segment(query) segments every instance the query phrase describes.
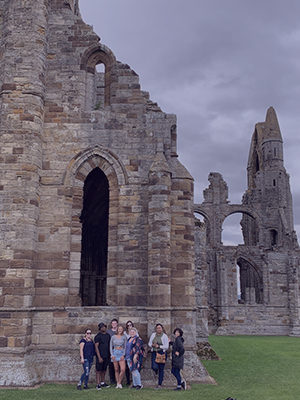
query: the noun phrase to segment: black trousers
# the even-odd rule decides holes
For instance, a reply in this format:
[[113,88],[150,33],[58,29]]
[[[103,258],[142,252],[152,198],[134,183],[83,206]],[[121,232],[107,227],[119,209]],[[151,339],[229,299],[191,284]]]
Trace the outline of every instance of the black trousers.
[[111,383],[115,383],[116,381],[115,376],[115,372],[113,362],[109,362],[109,369],[110,381]]

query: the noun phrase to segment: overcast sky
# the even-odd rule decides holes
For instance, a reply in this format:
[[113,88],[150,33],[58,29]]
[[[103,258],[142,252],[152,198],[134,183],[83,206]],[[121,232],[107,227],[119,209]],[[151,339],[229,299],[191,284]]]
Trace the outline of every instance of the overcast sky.
[[275,108],[283,136],[285,167],[290,176],[294,205],[294,224],[300,238],[300,178],[298,173],[300,166],[300,111],[300,0],[108,0],[80,0],[80,9],[83,18],[101,38],[101,42],[112,50],[119,61],[129,64],[139,75],[142,89],[149,92],[151,100],[157,102],[164,112],[177,114],[179,158],[195,179],[195,203],[203,202],[203,191],[208,185],[207,176],[212,171],[221,173],[229,188],[229,199],[231,203],[240,203],[247,184],[246,171],[250,142],[255,123],[264,121],[267,109],[271,106]]

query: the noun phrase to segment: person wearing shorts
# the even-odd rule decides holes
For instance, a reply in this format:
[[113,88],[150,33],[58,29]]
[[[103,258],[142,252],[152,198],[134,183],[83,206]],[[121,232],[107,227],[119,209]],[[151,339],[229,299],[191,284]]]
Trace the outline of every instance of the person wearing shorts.
[[105,383],[105,376],[107,367],[110,361],[110,336],[107,332],[107,327],[103,322],[98,325],[99,332],[94,339],[95,343],[95,349],[97,357],[96,364],[96,369],[97,389],[99,390],[102,388],[109,388],[110,386]]
[[111,337],[110,346],[111,361],[112,361],[115,371],[116,382],[117,382],[116,388],[122,388],[122,380],[125,373],[125,351],[127,339],[124,333],[124,329],[122,326],[118,326],[116,334]]

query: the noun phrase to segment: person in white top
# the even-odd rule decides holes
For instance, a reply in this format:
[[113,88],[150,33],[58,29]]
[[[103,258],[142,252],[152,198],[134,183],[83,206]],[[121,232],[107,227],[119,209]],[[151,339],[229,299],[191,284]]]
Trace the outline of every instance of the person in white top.
[[[157,376],[158,373],[158,384],[156,389],[161,389],[164,376],[164,372],[165,362],[167,358],[167,351],[169,347],[169,341],[168,336],[164,333],[164,329],[162,324],[158,323],[155,327],[155,331],[150,337],[148,345],[151,349],[152,353],[151,363],[151,367]],[[161,362],[157,362],[159,357],[158,355],[163,355]]]

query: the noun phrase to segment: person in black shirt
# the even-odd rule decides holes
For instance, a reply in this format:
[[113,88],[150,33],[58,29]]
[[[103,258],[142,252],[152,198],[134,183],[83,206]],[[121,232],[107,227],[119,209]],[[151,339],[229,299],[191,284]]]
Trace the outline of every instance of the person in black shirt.
[[90,329],[86,329],[85,333],[85,337],[81,339],[80,344],[80,355],[81,363],[83,366],[84,373],[82,375],[77,386],[77,390],[81,390],[82,386],[83,381],[84,383],[84,389],[89,389],[88,384],[90,370],[93,363],[93,361],[95,353],[95,346],[93,341],[91,337],[91,333],[92,333]]
[[[118,324],[118,320],[115,318],[114,317],[111,321],[111,327],[107,332],[110,336],[111,337],[117,334]],[[109,368],[110,382],[111,384],[115,384],[116,382],[115,371],[114,366],[112,362],[109,363]],[[111,355],[112,357],[112,354]]]
[[110,336],[107,332],[107,327],[103,322],[98,325],[99,332],[96,336],[94,340],[95,340],[95,349],[97,357],[96,366],[97,389],[99,390],[104,387],[109,388],[107,387],[111,387],[105,383],[105,376],[107,367],[110,361],[110,352],[109,348],[110,344]]

